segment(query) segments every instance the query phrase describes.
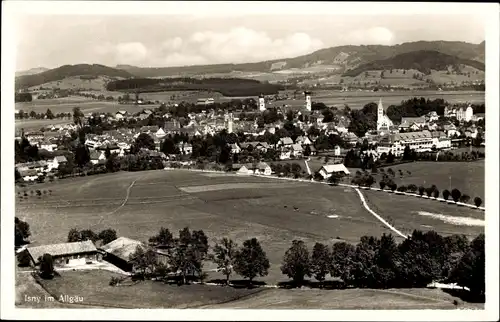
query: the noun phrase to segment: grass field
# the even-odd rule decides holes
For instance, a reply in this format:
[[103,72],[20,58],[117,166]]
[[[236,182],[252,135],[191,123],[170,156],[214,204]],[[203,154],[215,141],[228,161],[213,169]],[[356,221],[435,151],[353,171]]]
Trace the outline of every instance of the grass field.
[[[203,229],[212,245],[219,238],[230,237],[240,244],[245,240],[254,237],[259,239],[271,262],[270,274],[260,280],[273,283],[286,280],[279,268],[284,253],[294,239],[301,239],[311,248],[316,241],[331,244],[339,240],[356,243],[362,235],[379,235],[392,232],[363,207],[357,194],[353,189],[316,184],[284,181],[268,178],[237,176],[209,176],[205,173],[157,170],[137,173],[118,173],[84,178],[66,179],[56,183],[48,183],[27,189],[52,189],[52,195],[22,201],[16,200],[16,215],[30,224],[32,235],[31,240],[34,245],[52,243],[65,242],[70,229],[74,227],[81,229],[90,228],[97,231],[107,228],[115,229],[118,235],[145,241],[163,226],[176,233],[187,225],[192,229]],[[363,191],[380,216],[393,220],[396,227],[409,231],[423,229],[426,224],[438,232],[474,234],[483,228],[453,225],[441,220],[414,214],[415,211],[426,211],[447,216],[458,216],[481,218],[482,213],[472,209],[443,204],[430,200],[422,200],[413,197],[393,196],[387,193]],[[208,278],[220,278],[215,273]],[[226,189],[228,185],[238,189]],[[206,268],[213,268],[208,262]]]
[[296,289],[288,290],[274,289],[257,294],[249,298],[239,300],[219,305],[206,306],[202,308],[251,309],[345,309],[349,310],[364,309],[454,309],[458,308],[453,304],[453,300],[458,300],[460,308],[471,308],[482,309],[485,305],[460,302],[460,300],[442,291],[435,289],[394,289],[382,290],[360,289],[330,290],[307,290]]
[[109,286],[110,278],[117,275],[108,271],[86,270],[84,271],[66,271],[60,272],[60,276],[50,280],[46,280],[42,282],[45,289],[55,298],[64,295],[83,297],[82,305],[122,308],[194,308],[200,306],[226,302],[253,295],[262,291],[262,289],[234,288],[217,286],[201,285],[185,285],[181,287],[152,281],[130,282],[121,286]]
[[[459,189],[462,193],[468,194],[471,198],[471,202],[474,197],[478,196],[485,201],[485,163],[483,159],[482,161],[468,162],[416,162],[397,165],[383,168],[385,172],[391,167],[396,173],[395,183],[399,185],[405,185],[414,184],[418,186],[430,187],[434,183],[441,192],[446,189],[450,191],[455,188]],[[381,175],[378,173],[375,180],[380,181]],[[399,173],[400,168],[404,174],[401,178]],[[406,172],[411,171],[411,176]],[[450,185],[450,176],[451,178],[451,188]]]

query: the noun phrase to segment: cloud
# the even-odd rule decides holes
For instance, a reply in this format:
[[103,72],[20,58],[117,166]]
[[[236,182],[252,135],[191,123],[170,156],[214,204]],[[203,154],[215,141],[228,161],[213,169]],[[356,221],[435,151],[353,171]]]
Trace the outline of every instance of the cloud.
[[290,34],[281,38],[277,37],[273,38],[266,33],[243,27],[237,27],[224,32],[205,31],[195,32],[183,38],[179,37],[169,38],[156,44],[151,44],[147,47],[144,43],[136,42],[122,43],[114,46],[109,44],[98,46],[95,51],[97,55],[109,57],[113,56],[119,64],[136,64],[144,66],[175,66],[224,63],[241,63],[292,57],[309,53],[324,47],[323,41],[313,38],[306,33],[301,32]]
[[394,40],[394,35],[392,31],[387,28],[383,27],[374,27],[372,28],[359,30],[355,30],[347,33],[342,37],[344,41],[348,41],[346,42],[353,45],[368,45],[373,44],[388,45],[392,45]]

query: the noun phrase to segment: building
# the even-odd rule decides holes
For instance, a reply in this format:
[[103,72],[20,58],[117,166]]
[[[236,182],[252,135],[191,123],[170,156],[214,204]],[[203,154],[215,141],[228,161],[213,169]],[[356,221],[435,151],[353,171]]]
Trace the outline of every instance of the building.
[[24,181],[28,182],[29,181],[35,181],[37,178],[38,180],[38,172],[34,169],[28,169],[24,170],[18,169],[19,173]]
[[263,112],[264,111],[266,110],[265,101],[265,99],[263,95],[261,95],[263,94],[259,95],[259,111]]
[[139,241],[135,240],[125,237],[120,237],[110,242],[100,247],[100,248],[104,253],[103,259],[125,271],[130,272],[133,270],[133,266],[131,262],[130,257],[136,250],[138,246],[143,247],[145,250],[148,246]]
[[41,257],[45,254],[50,254],[54,261],[54,265],[82,265],[101,260],[101,256],[92,241],[88,240],[87,241],[57,244],[45,245],[32,247],[28,246],[26,249],[30,257],[31,265],[35,266],[39,265]]
[[66,164],[68,161],[66,157],[64,156],[56,156],[52,161],[50,167],[52,169],[58,169],[60,165]]
[[279,140],[277,144],[278,146],[291,147],[293,144],[293,140],[289,137],[284,137]]
[[390,152],[397,157],[401,156],[404,152],[405,147],[408,146],[413,150],[417,152],[422,152],[431,151],[436,142],[433,138],[431,132],[427,130],[423,130],[425,131],[416,132],[392,134],[382,138],[378,145],[377,151],[380,156],[383,153],[389,154]]
[[401,130],[409,130],[416,131],[420,130],[427,124],[425,115],[420,117],[402,117],[401,123],[398,128]]
[[382,102],[381,98],[380,98],[377,109],[377,131],[386,131],[388,132],[393,124],[392,120],[386,115]]
[[291,147],[291,154],[295,157],[301,157],[303,154],[303,150],[302,145],[298,144],[293,144]]
[[320,168],[319,173],[323,178],[323,179],[327,179],[334,173],[341,173],[345,175],[349,175],[350,173],[348,169],[346,168],[344,164],[340,163],[341,164],[335,164],[325,165]]
[[95,150],[90,153],[90,162],[95,165],[100,163],[101,164],[105,163],[106,159],[104,151],[101,151]]
[[307,111],[311,111],[312,109],[312,105],[311,92],[307,91],[304,92],[305,100],[305,106]]

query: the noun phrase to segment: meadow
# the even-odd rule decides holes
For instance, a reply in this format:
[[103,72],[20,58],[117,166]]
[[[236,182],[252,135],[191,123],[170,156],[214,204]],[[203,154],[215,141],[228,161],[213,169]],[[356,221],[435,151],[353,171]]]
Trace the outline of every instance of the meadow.
[[[16,197],[16,216],[30,224],[32,245],[65,242],[70,228],[101,230],[107,228],[115,229],[118,235],[145,241],[163,226],[175,233],[188,225],[191,229],[203,229],[212,245],[221,237],[229,237],[241,245],[244,240],[255,237],[260,241],[271,262],[269,275],[258,280],[273,283],[286,280],[279,268],[284,253],[294,239],[301,239],[311,248],[317,242],[332,244],[338,241],[357,242],[362,235],[380,236],[391,231],[363,207],[357,193],[351,188],[303,182],[278,181],[278,179],[240,176],[209,176],[205,173],[191,172],[183,170],[173,171],[158,170],[145,172],[108,174],[97,176],[62,180],[58,182],[41,184],[26,189],[51,189],[53,194],[40,197],[31,197],[27,200]],[[431,227],[438,232],[445,234],[455,233],[474,234],[483,228],[453,224],[413,213],[421,210],[448,216],[461,216],[482,219],[484,214],[472,209],[442,204],[432,200],[401,196],[394,196],[388,193],[363,191],[368,200],[382,217],[391,219],[396,227],[409,231]],[[206,263],[206,269],[214,268],[212,263]],[[220,278],[219,274],[211,274],[209,278]],[[17,188],[20,193],[27,188]]]

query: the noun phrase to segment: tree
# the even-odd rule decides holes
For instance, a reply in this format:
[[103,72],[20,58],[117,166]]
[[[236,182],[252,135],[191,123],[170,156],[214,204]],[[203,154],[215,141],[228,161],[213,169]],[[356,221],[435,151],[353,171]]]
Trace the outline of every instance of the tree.
[[311,276],[311,264],[309,256],[309,252],[304,242],[299,240],[293,240],[292,245],[285,253],[282,264],[281,269],[282,273],[293,279],[293,281],[297,286],[301,286],[304,280],[305,276]]
[[175,242],[172,234],[169,230],[168,228],[161,227],[159,233],[156,235],[149,238],[149,244],[157,248],[165,248],[169,249],[173,247]]
[[156,146],[153,138],[149,135],[145,133],[141,133],[136,139],[131,150],[134,150],[130,152],[136,153],[142,149],[155,150]]
[[26,244],[26,240],[30,235],[31,237],[30,227],[28,223],[19,219],[18,217],[15,217],[15,246],[21,246],[25,244]]
[[30,255],[29,254],[26,250],[22,251],[17,255],[18,266],[21,267],[27,267],[30,265],[31,259]]
[[303,153],[304,156],[307,157],[311,155],[311,149],[309,145],[306,145],[306,146]]
[[475,207],[480,207],[482,203],[482,199],[479,197],[475,197],[474,200],[474,204],[477,206]]
[[387,155],[386,162],[389,163],[393,163],[394,161],[394,154],[393,156],[392,151],[389,151],[389,154]]
[[73,118],[74,124],[81,126],[83,121],[84,115],[81,111],[79,107],[75,107],[74,109],[73,107]]
[[217,269],[221,272],[226,276],[226,284],[229,285],[229,280],[232,273],[235,262],[237,251],[237,244],[232,240],[227,238],[223,238],[216,244],[213,250],[213,254],[211,254],[210,259],[217,265]]
[[111,157],[111,152],[109,146],[107,146],[105,150],[105,155],[106,159],[109,159],[110,155]]
[[449,199],[450,193],[446,188],[442,193],[444,199],[447,200]]
[[46,113],[45,114],[47,119],[51,119],[51,121],[54,117],[54,115],[50,109],[47,109]]
[[422,197],[426,189],[422,186],[419,186],[418,188],[418,192],[421,197]]
[[155,266],[157,262],[157,254],[151,249],[144,250],[143,246],[138,245],[133,253],[129,255],[129,260],[133,267],[134,271],[139,271],[142,277],[147,273],[148,269],[150,274],[155,272]]
[[457,265],[452,269],[449,280],[451,282],[456,282],[458,285],[468,287],[472,295],[477,296],[484,296],[485,288],[485,253],[484,234],[481,234],[473,240],[470,244],[469,250],[463,255]]
[[81,241],[81,239],[80,232],[75,228],[71,228],[68,234],[68,242],[76,242]]
[[269,261],[266,254],[263,250],[260,244],[256,238],[252,238],[244,242],[242,248],[237,252],[235,260],[235,264],[234,268],[235,272],[244,277],[249,279],[251,285],[253,280],[257,275],[264,276],[268,275],[268,270],[270,266]]
[[102,244],[107,244],[117,239],[117,235],[115,230],[113,229],[104,229],[106,230],[102,230],[98,235],[99,240],[101,240]]
[[451,191],[451,195],[454,202],[457,203],[460,199],[461,195],[462,196],[461,192],[457,189],[456,188]]
[[470,196],[466,195],[468,194],[463,194],[460,198],[460,202],[464,203],[468,203],[469,199],[470,201]]
[[425,191],[426,195],[430,198],[433,192],[434,192],[434,188],[430,187],[426,188]]
[[413,193],[415,193],[418,189],[418,187],[414,184],[410,184],[409,186],[408,184],[407,190]]
[[397,184],[393,183],[390,185],[390,188],[393,193],[397,188]]
[[40,266],[39,273],[42,278],[47,279],[52,279],[54,276],[54,268],[53,259],[51,255],[47,253],[46,253],[39,259],[40,261]]
[[79,144],[75,151],[75,160],[76,164],[80,167],[82,167],[87,164],[90,160],[90,154],[89,150],[85,145],[81,144]]
[[436,200],[439,196],[439,192],[440,193],[438,189],[434,189],[433,194],[433,196]]
[[94,244],[99,239],[98,235],[96,233],[89,229],[85,229],[85,230],[80,231],[80,235],[81,241],[91,240]]
[[353,279],[352,272],[352,268],[354,264],[353,259],[355,255],[356,249],[354,245],[344,242],[337,242],[332,247],[330,271],[330,276],[334,277],[338,277],[342,279],[345,283],[350,283]]
[[311,259],[311,273],[315,276],[313,277],[321,283],[325,280],[326,274],[330,273],[330,267],[332,259],[331,254],[327,246],[321,243],[316,243],[313,248],[313,251]]
[[334,185],[338,185],[339,181],[340,182],[343,177],[343,173],[339,172],[333,172],[329,178],[328,177],[328,182]]

